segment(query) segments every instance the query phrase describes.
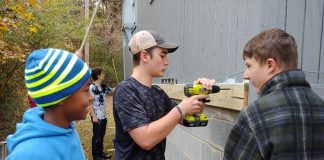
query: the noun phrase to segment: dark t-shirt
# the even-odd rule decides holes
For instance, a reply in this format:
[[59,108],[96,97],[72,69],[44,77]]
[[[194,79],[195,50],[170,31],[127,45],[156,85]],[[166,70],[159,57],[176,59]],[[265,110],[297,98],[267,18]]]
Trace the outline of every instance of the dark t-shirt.
[[163,140],[150,150],[145,150],[143,149],[135,143],[127,131],[146,125],[152,122],[159,119],[168,113],[177,103],[171,101],[171,100],[163,90],[157,86],[148,87],[143,85],[133,78],[131,77],[125,80],[119,84],[115,91],[113,98],[113,111],[115,122],[116,131],[115,136],[114,142],[115,148],[115,158],[119,160],[126,160],[130,159],[135,160],[163,160],[165,159],[164,155],[166,143],[166,139]]

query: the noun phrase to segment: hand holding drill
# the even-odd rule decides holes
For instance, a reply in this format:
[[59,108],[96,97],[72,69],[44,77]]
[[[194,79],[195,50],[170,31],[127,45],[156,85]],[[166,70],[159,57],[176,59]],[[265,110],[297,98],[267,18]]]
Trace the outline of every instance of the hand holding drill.
[[[215,81],[214,80],[204,79],[198,79],[198,80],[193,83],[195,84],[186,84],[184,87],[184,93],[187,97],[191,97],[201,95],[205,95],[205,97],[197,97],[199,102],[203,103],[202,104],[203,107],[205,102],[210,102],[210,100],[208,100],[206,96],[209,94],[213,93],[217,93],[221,90],[219,86],[214,85],[215,83]],[[202,109],[200,112],[196,112],[193,114],[188,114],[183,117],[183,125],[190,127],[207,126],[208,122],[208,118],[206,114],[201,113]]]

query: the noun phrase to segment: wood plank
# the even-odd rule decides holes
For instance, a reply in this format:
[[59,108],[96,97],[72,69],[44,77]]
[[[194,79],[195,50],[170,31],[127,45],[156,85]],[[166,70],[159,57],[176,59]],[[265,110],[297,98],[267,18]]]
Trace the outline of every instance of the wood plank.
[[222,17],[221,18],[221,22],[222,26],[221,31],[221,46],[220,51],[216,57],[218,57],[220,58],[222,62],[216,67],[221,70],[222,70],[223,74],[225,74],[225,76],[221,76],[220,78],[228,79],[227,78],[231,67],[228,67],[233,64],[228,62],[232,59],[230,59],[230,53],[229,49],[230,49],[229,43],[230,37],[230,29],[231,27],[230,22],[230,18],[231,14],[230,11],[231,3],[230,5],[230,0],[222,0],[222,4],[221,13]]
[[211,63],[210,66],[209,72],[214,76],[209,78],[215,78],[226,79],[226,74],[225,70],[227,61],[226,60],[226,52],[223,52],[224,44],[222,37],[224,36],[223,33],[223,20],[222,22],[223,16],[224,16],[222,11],[223,9],[223,0],[215,0],[213,8],[214,8],[213,13],[211,16],[213,17],[212,32],[210,32],[212,37],[213,37],[211,45],[211,53],[209,63]]
[[242,82],[242,75],[238,73],[240,73],[244,71],[246,67],[242,57],[244,47],[247,42],[247,29],[248,21],[247,23],[248,4],[248,0],[238,0],[238,10],[237,15],[238,19],[237,38],[237,45],[235,61],[235,74],[238,74],[235,76],[229,78],[234,78],[238,81],[236,82]]
[[1,143],[0,141],[0,159],[5,159],[8,155],[8,150],[6,145],[6,141],[2,141]]
[[[164,13],[164,17],[168,17],[169,18],[165,18],[165,31],[164,37],[166,40],[180,44],[182,44],[181,40],[182,30],[183,25],[180,23],[182,23],[183,15],[183,7],[178,8],[180,7],[178,6],[183,6],[183,0],[176,0],[178,1],[170,0],[166,0]],[[163,78],[175,78],[180,79],[184,76],[182,74],[184,73],[183,66],[183,61],[179,61],[179,59],[183,59],[184,55],[183,53],[182,46],[180,46],[176,52],[168,55],[169,59],[169,66],[165,73]]]
[[229,2],[229,6],[228,11],[229,9],[229,15],[228,19],[229,23],[228,30],[228,41],[226,45],[227,45],[228,50],[227,69],[227,79],[228,77],[228,76],[236,74],[236,67],[237,63],[236,60],[237,48],[238,44],[237,43],[238,39],[237,35],[238,29],[238,4],[237,0],[228,0]]
[[[183,81],[191,82],[195,80],[197,78],[198,66],[194,65],[196,64],[195,55],[199,53],[201,53],[200,52],[197,47],[198,47],[196,43],[197,39],[197,34],[196,30],[198,29],[197,27],[197,23],[195,22],[195,18],[199,18],[197,16],[197,12],[196,7],[193,3],[192,1],[185,0],[183,8],[184,8],[184,26],[183,30],[185,34],[183,35],[184,37],[183,45],[179,47],[183,47],[183,53],[180,54],[185,54],[184,58],[182,59],[177,60],[179,61],[183,61],[184,63],[185,68],[184,69],[187,74],[185,74],[182,80]],[[190,74],[188,74],[189,70]]]
[[294,37],[297,43],[298,57],[298,68],[301,68],[302,47],[304,45],[302,44],[303,40],[304,25],[305,5],[305,0],[288,0],[287,3],[287,14],[286,27],[286,31]]
[[284,30],[285,30],[286,11],[286,0],[269,0],[265,1],[262,1],[262,3],[261,10],[263,14],[262,13],[261,26],[262,30],[273,28],[280,28]]
[[[305,21],[304,42],[303,52],[302,63],[302,68],[304,71],[317,72],[318,72],[319,62],[320,45],[321,35],[322,27],[321,29],[322,24],[323,12],[323,0],[313,0],[311,1],[306,1],[306,17]],[[311,80],[310,83],[317,83],[317,78],[315,82],[314,80],[313,82],[313,77],[308,77],[309,80]]]
[[319,97],[323,98],[321,99],[324,100],[324,84],[319,84],[321,85],[317,84],[314,84],[316,85],[311,85],[313,91],[319,95]]
[[247,5],[248,9],[247,10],[247,38],[248,40],[252,38],[255,35],[261,31],[261,16],[263,13],[263,11],[261,9],[261,0],[248,0]]
[[[228,90],[222,90],[218,93],[214,94],[210,94],[210,98],[208,98],[212,101],[208,103],[206,103],[206,105],[230,109],[239,111],[243,109],[243,107],[247,105],[248,101],[248,84],[240,83],[236,83],[234,84],[216,84],[221,88],[226,89],[230,89]],[[171,98],[177,100],[181,100],[185,98],[184,91],[184,84],[158,84],[168,95]]]
[[[205,19],[207,28],[205,32],[203,32],[204,36],[203,45],[204,51],[204,55],[207,57],[214,57],[214,55],[216,48],[216,43],[215,43],[217,38],[215,34],[216,34],[216,29],[215,31],[216,23],[216,18],[215,20],[216,12],[216,8],[217,4],[216,0],[208,0],[208,2],[204,4],[204,14],[206,18]],[[217,70],[217,66],[216,68],[215,66],[217,62],[213,61],[217,58],[212,58],[214,59],[205,65],[207,65],[206,72],[204,76],[209,77],[215,77],[215,70]],[[208,42],[210,43],[205,43]]]
[[305,71],[306,80],[311,84],[317,84],[318,80],[318,73],[313,72],[309,72]]
[[129,76],[131,75],[132,71],[132,63],[133,65],[131,54],[128,49],[128,45],[126,43],[123,48],[123,60],[124,60],[123,64],[124,68],[123,66],[124,72],[124,79],[125,79]]
[[319,70],[320,74],[319,77],[318,84],[324,84],[324,78],[323,80],[321,76],[324,74],[324,15],[322,15],[322,25],[321,36],[322,34],[321,41],[321,45],[320,43],[321,47],[320,54]]
[[[319,76],[319,79],[318,84],[324,85],[324,74],[322,72]],[[321,64],[324,65],[324,62]],[[324,56],[324,55],[323,54],[323,56]],[[324,97],[324,94],[323,95]]]

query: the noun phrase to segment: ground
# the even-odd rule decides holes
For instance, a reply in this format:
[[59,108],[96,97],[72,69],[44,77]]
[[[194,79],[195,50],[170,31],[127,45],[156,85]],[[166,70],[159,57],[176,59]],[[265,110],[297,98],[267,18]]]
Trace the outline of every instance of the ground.
[[[91,160],[92,158],[91,153],[91,149],[92,129],[92,124],[89,116],[88,115],[86,120],[76,122],[76,127],[78,132],[80,136],[81,142],[83,146],[86,156],[86,158]],[[104,139],[104,152],[114,156],[114,149],[112,140],[113,140],[115,133],[114,121],[112,111],[112,96],[108,96],[107,99],[107,116],[108,120],[105,138]],[[114,159],[114,158],[115,157],[111,158]]]

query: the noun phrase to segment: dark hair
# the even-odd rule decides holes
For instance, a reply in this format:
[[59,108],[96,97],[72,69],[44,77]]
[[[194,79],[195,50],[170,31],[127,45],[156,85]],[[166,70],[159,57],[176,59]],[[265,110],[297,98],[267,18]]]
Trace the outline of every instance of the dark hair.
[[102,68],[101,68],[95,67],[97,68],[93,68],[91,72],[91,76],[94,81],[96,81],[97,80],[99,75],[101,74],[102,70]]
[[[134,54],[133,57],[133,64],[134,66],[138,66],[140,63],[140,56],[141,52]],[[144,50],[152,57],[153,56],[152,51],[155,47],[155,46],[152,47]]]
[[278,63],[280,67],[283,67],[283,69],[297,69],[298,61],[297,45],[294,37],[290,35],[286,32],[280,29],[270,29],[262,32],[258,34],[248,41],[244,48],[243,55],[244,60],[246,57],[250,58],[254,57],[261,65],[265,63],[268,58],[272,58]]

